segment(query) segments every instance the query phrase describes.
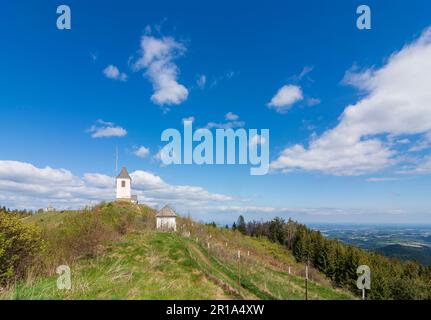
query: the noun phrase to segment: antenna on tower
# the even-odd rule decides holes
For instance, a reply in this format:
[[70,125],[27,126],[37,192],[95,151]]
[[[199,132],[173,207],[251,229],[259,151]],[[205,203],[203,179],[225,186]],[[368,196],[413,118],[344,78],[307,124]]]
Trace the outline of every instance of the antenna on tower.
[[115,162],[115,175],[119,174],[118,173],[118,146],[116,146]]

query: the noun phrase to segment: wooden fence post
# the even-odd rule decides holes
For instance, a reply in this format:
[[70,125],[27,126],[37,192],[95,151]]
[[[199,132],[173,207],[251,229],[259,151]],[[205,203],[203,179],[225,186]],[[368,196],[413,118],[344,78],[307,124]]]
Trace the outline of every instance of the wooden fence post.
[[308,265],[306,265],[305,272],[305,300],[308,300]]
[[240,262],[241,254],[239,249],[238,252],[238,283],[239,289],[239,291],[241,287],[240,274]]

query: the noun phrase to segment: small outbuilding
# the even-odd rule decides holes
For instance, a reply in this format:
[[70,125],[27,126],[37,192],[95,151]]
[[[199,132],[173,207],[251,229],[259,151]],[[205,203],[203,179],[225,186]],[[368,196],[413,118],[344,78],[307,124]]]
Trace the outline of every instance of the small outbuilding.
[[160,209],[156,215],[156,226],[157,230],[166,231],[176,231],[176,216],[177,216],[175,212],[170,206],[166,205],[161,210]]

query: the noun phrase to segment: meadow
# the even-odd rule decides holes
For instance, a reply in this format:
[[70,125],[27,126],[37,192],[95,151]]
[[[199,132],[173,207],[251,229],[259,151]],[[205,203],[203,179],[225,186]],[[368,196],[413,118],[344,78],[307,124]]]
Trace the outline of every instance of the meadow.
[[[1,299],[184,299],[283,299],[296,300],[305,299],[305,265],[297,262],[290,252],[284,246],[270,241],[266,238],[255,238],[244,235],[237,231],[197,223],[188,217],[177,217],[178,232],[159,232],[155,230],[155,211],[147,206],[121,203],[103,203],[95,207],[79,211],[41,213],[18,219],[24,228],[37,229],[39,250],[26,259],[25,271],[18,263],[17,273],[2,283],[0,294]],[[327,278],[310,267],[307,299],[355,299],[348,291],[335,288]],[[55,271],[58,265],[68,265],[71,270],[71,290],[61,290],[57,288],[57,275]]]

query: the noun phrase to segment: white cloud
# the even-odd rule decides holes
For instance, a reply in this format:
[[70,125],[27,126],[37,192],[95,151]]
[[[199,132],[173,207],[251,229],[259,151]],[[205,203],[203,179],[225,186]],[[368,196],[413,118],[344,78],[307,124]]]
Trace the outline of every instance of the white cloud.
[[266,143],[266,139],[262,136],[258,134],[256,134],[250,138],[249,145],[251,147],[259,145],[264,144]]
[[[277,207],[251,204],[250,199],[240,198],[228,195],[211,192],[199,186],[185,185],[173,185],[166,182],[160,176],[147,171],[138,170],[131,172],[133,193],[138,195],[140,202],[155,207],[160,207],[168,203],[174,206],[179,212],[184,214],[190,212],[194,217],[215,220],[235,221],[238,214],[243,213],[266,219],[273,217],[286,215],[296,218],[309,218],[313,221],[320,217],[347,217],[368,215],[370,217],[376,217],[383,214],[387,216],[404,215],[405,212],[400,209],[374,210],[370,209],[340,208],[299,208]],[[115,178],[101,173],[85,173],[81,179],[68,170],[48,167],[40,168],[29,163],[0,160],[0,204],[13,208],[39,209],[52,205],[58,209],[68,209],[81,208],[88,205],[94,205],[101,201],[112,201],[115,197]],[[216,214],[211,216],[207,214]]]
[[351,70],[347,71],[344,81],[364,91],[365,95],[359,102],[346,108],[340,118],[337,126],[325,132],[320,137],[311,139],[308,147],[296,145],[286,148],[271,165],[272,169],[287,172],[295,169],[314,170],[336,175],[358,175],[378,171],[400,161],[397,150],[386,144],[382,136],[390,136],[394,137],[408,135],[423,134],[431,131],[431,91],[429,85],[431,81],[431,28],[424,32],[420,38],[398,52],[392,54],[385,65],[379,69],[372,68],[358,74]]
[[232,129],[236,128],[243,127],[245,123],[242,121],[231,121],[227,122],[221,123],[210,122],[204,127],[208,129],[214,129],[212,128],[219,129]]
[[182,119],[182,123],[186,122],[184,121],[189,121],[194,122],[195,121],[195,117],[193,116],[189,116],[191,117],[186,117]]
[[370,90],[371,88],[370,84],[373,77],[374,72],[375,72],[374,68],[369,68],[362,71],[359,71],[357,65],[354,65],[351,69],[346,72],[342,81],[342,84],[347,85],[349,85],[365,91]]
[[231,112],[228,112],[225,116],[225,122],[218,122],[220,123],[213,122],[209,122],[205,127],[205,128],[210,129],[216,128],[217,129],[232,129],[242,127],[244,127],[245,123],[244,121],[239,120],[239,116]]
[[225,115],[225,119],[229,121],[234,121],[239,119],[239,116],[231,112],[229,112]]
[[[11,207],[15,207],[35,209],[51,204],[58,208],[77,208],[104,200],[111,201],[115,196],[115,181],[114,177],[98,173],[87,173],[81,178],[72,174],[69,170],[61,169],[54,169],[50,167],[39,168],[31,164],[17,161],[8,161],[0,160],[0,192],[3,203]],[[161,177],[149,172],[141,170],[131,172],[133,192],[138,194],[140,201],[152,205],[162,205],[168,203],[185,208],[213,205],[219,202],[233,201],[235,198],[231,196],[210,192],[199,186],[183,185],[171,185],[164,181]]]
[[150,149],[144,146],[141,146],[135,150],[134,153],[137,156],[143,158],[149,155],[150,151]]
[[430,174],[431,172],[431,155],[427,155],[429,156],[426,156],[413,166],[411,166],[402,170],[398,171],[398,173],[403,174],[415,174],[419,175],[426,174]]
[[92,138],[114,137],[121,137],[126,136],[127,132],[124,128],[117,126],[115,126],[115,124],[111,122],[106,122],[100,119],[96,121],[96,123],[87,131],[91,133]]
[[[314,70],[314,67],[312,66],[305,66],[302,70],[300,74],[292,76],[290,79],[293,81],[297,82],[300,81],[306,76]],[[309,80],[311,80],[310,78]]]
[[276,109],[275,110],[280,113],[284,113],[294,104],[299,101],[303,100],[303,95],[302,91],[300,87],[295,85],[286,85],[280,88],[276,94],[267,105],[270,108]]
[[2,179],[11,180],[15,182],[20,182],[25,183],[29,182],[44,183],[48,183],[67,184],[71,183],[75,185],[79,182],[72,174],[70,171],[63,169],[54,169],[50,167],[41,168],[37,168],[32,165],[28,163],[21,162],[15,161],[0,161],[0,176]]
[[95,173],[85,173],[83,179],[87,185],[92,186],[98,187],[107,188],[115,186],[115,183],[114,178],[103,174]]
[[127,79],[127,75],[124,73],[119,71],[119,70],[116,66],[112,65],[108,65],[103,71],[104,74],[107,78],[122,81],[126,81]]
[[151,99],[154,103],[162,106],[167,105],[177,105],[185,101],[188,96],[188,91],[185,86],[177,82],[179,71],[178,67],[173,61],[178,57],[184,55],[186,48],[182,43],[178,42],[172,37],[166,37],[158,38],[148,35],[144,35],[141,39],[141,46],[140,57],[133,65],[134,70],[137,71],[144,69],[146,70],[145,75],[152,83],[154,91]]
[[202,74],[202,75],[199,76],[196,82],[197,86],[201,89],[204,89],[206,84],[207,80],[206,76]]

